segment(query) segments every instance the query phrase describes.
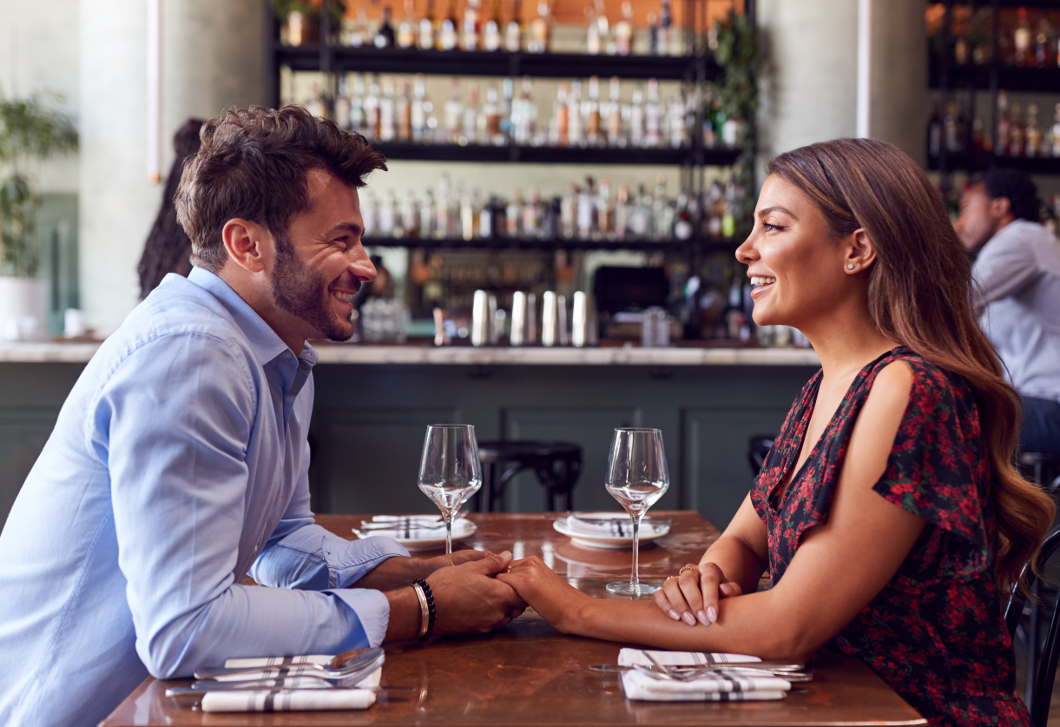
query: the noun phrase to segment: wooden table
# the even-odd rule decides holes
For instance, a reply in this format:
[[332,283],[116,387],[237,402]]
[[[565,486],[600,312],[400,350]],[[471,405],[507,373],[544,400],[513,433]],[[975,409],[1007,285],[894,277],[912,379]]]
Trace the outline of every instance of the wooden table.
[[[407,725],[535,727],[550,726],[615,727],[629,725],[807,726],[860,725],[925,725],[925,721],[862,663],[823,652],[812,664],[816,680],[781,701],[721,704],[633,702],[625,699],[618,677],[588,671],[589,664],[615,663],[621,644],[559,634],[530,610],[519,619],[493,635],[444,638],[424,647],[409,644],[388,646],[382,684],[414,687],[408,696],[393,694],[367,711],[270,714],[216,714],[193,710],[164,695],[166,687],[187,684],[188,680],[163,682],[148,678],[100,726],[123,727],[134,725],[257,726]],[[606,598],[605,583],[629,575],[630,552],[578,548],[552,528],[553,514],[471,514],[479,529],[465,544],[498,552],[507,548],[518,556],[538,555],[582,590]],[[694,562],[719,532],[695,512],[657,512],[653,516],[673,518],[671,532],[640,552],[641,578],[665,578],[687,562]],[[345,536],[362,519],[355,516],[318,516],[320,525]]]

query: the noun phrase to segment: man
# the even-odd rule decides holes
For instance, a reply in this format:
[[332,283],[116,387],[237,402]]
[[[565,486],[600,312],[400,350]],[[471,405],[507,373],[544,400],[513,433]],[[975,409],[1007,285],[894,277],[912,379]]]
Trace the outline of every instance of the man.
[[[318,358],[306,338],[348,339],[352,333],[349,298],[376,274],[359,240],[363,228],[357,191],[370,171],[387,167],[361,136],[345,133],[296,106],[277,111],[255,108],[229,111],[203,125],[201,150],[186,163],[176,202],[180,221],[193,243],[193,269],[188,279],[171,274],[126,320],[87,365],[59,415],[55,429],[23,487],[0,538],[0,725],[96,725],[149,673],[160,678],[188,676],[199,666],[221,664],[228,657],[332,653],[420,635],[422,611],[411,581],[425,578],[437,603],[434,633],[484,632],[507,623],[524,606],[509,586],[491,577],[508,566],[512,556],[469,552],[416,561],[398,543],[382,537],[349,543],[315,525],[309,508],[307,432],[313,401],[312,367]],[[240,585],[247,574],[265,587]]]
[[1021,451],[1060,452],[1060,242],[1039,223],[1039,203],[1034,183],[1024,173],[1011,169],[994,169],[980,182],[969,187],[962,195],[956,229],[966,248],[977,257],[973,267],[973,275],[977,285],[976,298],[981,325],[996,347],[1008,370],[1011,382],[1023,397],[1024,413],[1020,444]]

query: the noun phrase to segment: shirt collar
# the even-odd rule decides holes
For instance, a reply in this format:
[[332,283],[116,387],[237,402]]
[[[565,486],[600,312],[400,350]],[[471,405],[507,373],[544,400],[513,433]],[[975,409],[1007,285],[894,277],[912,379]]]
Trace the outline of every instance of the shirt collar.
[[[213,272],[200,267],[193,267],[187,279],[202,288],[219,300],[231,314],[236,324],[245,335],[256,357],[263,366],[290,349],[270,326],[226,282]],[[305,342],[300,358],[311,366],[317,362],[318,356],[316,352],[309,344]]]

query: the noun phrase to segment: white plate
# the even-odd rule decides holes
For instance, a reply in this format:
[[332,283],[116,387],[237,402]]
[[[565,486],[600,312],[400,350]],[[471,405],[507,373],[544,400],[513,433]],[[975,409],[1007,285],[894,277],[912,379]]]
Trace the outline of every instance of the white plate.
[[[611,536],[599,535],[570,531],[566,517],[553,522],[554,529],[564,535],[570,537],[573,543],[581,547],[599,549],[626,549],[630,547],[633,540],[632,536]],[[644,526],[646,522],[650,523],[651,519],[646,517],[642,522],[641,532],[639,542],[641,546],[656,539],[668,534],[670,526],[666,524],[661,524],[652,527],[650,532]],[[581,512],[576,514],[587,519],[614,519],[628,521],[629,517],[626,513],[604,512]]]
[[[353,528],[353,532],[360,538],[378,536],[391,537],[411,552],[426,551],[439,549],[444,550],[446,541],[443,530],[441,537],[435,537],[412,539],[393,537],[390,531],[370,530],[366,531]],[[455,543],[470,537],[477,531],[477,526],[471,521],[465,518],[460,518],[453,522],[452,541]]]

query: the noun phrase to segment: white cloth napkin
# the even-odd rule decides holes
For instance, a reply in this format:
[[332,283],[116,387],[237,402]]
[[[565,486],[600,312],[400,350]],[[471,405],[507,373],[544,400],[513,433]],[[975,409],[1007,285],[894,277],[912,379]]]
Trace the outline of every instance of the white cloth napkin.
[[[381,523],[392,523],[393,527],[366,529],[358,529],[358,532],[367,537],[385,536],[398,540],[431,540],[444,538],[446,530],[444,521],[438,516],[375,516],[371,521]],[[459,518],[453,522],[452,531],[453,538],[462,537],[470,533],[473,526],[471,522],[464,518]]]
[[206,692],[203,697],[201,707],[204,712],[273,712],[296,711],[342,710],[365,710],[376,702],[376,692],[363,689],[344,689],[322,690],[317,689],[278,692],[262,691],[227,691]]
[[[566,520],[568,532],[599,537],[618,537],[633,538],[633,525],[628,515],[613,516],[609,513],[582,513],[569,515]],[[642,535],[652,535],[665,529],[665,525],[653,523],[649,518],[644,518],[641,522],[640,530]]]
[[[378,667],[373,673],[350,688],[338,688],[318,679],[287,676],[278,680],[286,691],[278,692],[266,689],[241,691],[204,691],[201,708],[205,711],[216,712],[264,712],[332,710],[364,710],[376,702],[376,692],[371,689],[380,685],[382,667]],[[218,681],[255,678],[253,674],[219,678]],[[233,659],[228,662],[236,662],[275,661],[274,659]],[[332,656],[293,657],[297,659],[330,660]]]
[[[714,672],[691,681],[684,682],[673,680],[657,679],[636,671],[628,671],[621,674],[625,694],[630,700],[653,701],[757,701],[782,699],[791,686],[790,681],[771,675],[749,675],[745,672]],[[660,663],[669,666],[699,665],[715,663],[744,663],[760,661],[757,657],[736,654],[684,652],[650,651],[651,655]],[[643,650],[625,648],[620,651],[618,664],[628,666],[639,664],[646,666],[651,663]]]

